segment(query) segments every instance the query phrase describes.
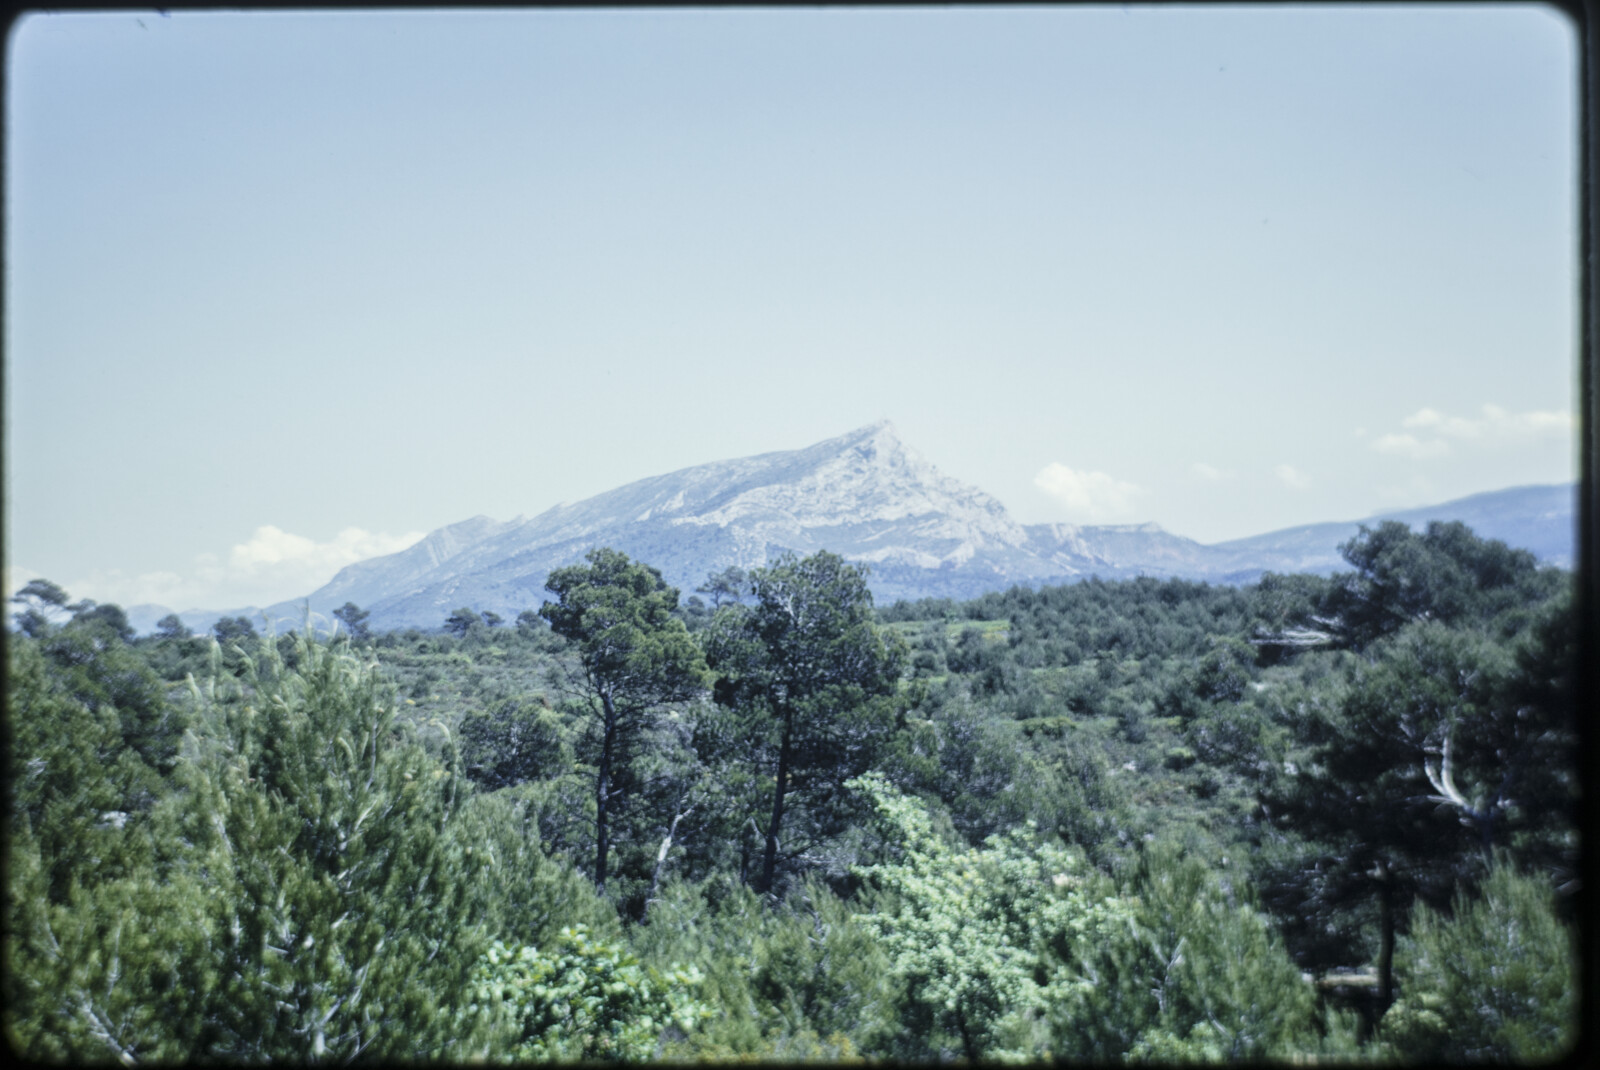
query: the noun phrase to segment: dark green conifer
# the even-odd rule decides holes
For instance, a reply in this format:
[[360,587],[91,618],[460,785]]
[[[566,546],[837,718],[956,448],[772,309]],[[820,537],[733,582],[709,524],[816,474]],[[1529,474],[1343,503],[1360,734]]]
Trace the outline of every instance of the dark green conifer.
[[202,721],[182,780],[187,790],[186,836],[206,852],[205,870],[214,887],[217,974],[223,979],[196,1057],[309,1061],[472,1055],[475,1037],[454,1023],[472,965],[488,939],[468,910],[481,859],[446,834],[462,786],[456,768],[431,759],[396,715],[394,694],[373,665],[303,635],[296,638],[298,668],[287,669],[270,642],[259,643],[241,681],[214,677],[194,690]]

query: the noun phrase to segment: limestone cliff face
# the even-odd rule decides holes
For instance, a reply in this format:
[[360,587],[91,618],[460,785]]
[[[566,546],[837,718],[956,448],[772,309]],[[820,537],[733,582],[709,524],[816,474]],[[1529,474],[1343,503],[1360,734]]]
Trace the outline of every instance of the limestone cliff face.
[[932,591],[964,598],[1024,578],[1073,574],[1032,551],[1030,536],[992,496],[944,475],[900,438],[889,422],[883,421],[810,447],[706,464],[636,482],[577,503],[560,505],[536,516],[501,522],[482,516],[440,529],[404,552],[351,565],[309,598],[313,611],[324,614],[350,600],[371,610],[373,627],[436,627],[450,610],[463,604],[509,616],[542,603],[549,570],[578,561],[594,545],[610,545],[661,569],[666,579],[688,593],[713,569],[762,566],[784,551],[806,554],[824,548],[872,566],[878,598],[917,597]]

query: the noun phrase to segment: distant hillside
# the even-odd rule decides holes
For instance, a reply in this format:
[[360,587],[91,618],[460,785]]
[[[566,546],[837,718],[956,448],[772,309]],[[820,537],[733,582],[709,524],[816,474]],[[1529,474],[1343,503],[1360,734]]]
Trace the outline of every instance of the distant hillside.
[[1398,520],[1418,528],[1433,520],[1463,521],[1479,535],[1532,551],[1542,563],[1573,568],[1576,543],[1575,488],[1570,485],[1541,485],[1483,493],[1432,506],[1381,514],[1359,522],[1327,523],[1287,529],[1223,543],[1212,548],[1234,554],[1234,568],[1242,572],[1309,572],[1328,574],[1346,567],[1336,547],[1356,535],[1362,523],[1371,526],[1384,520]]
[[[786,550],[806,554],[824,548],[871,566],[871,586],[879,603],[933,596],[965,599],[1020,583],[1036,586],[1088,578],[1181,577],[1233,584],[1251,582],[1266,571],[1330,573],[1344,566],[1336,547],[1358,531],[1358,521],[1316,524],[1208,546],[1165,531],[1155,524],[1090,526],[1062,524],[1021,525],[988,493],[945,476],[901,440],[885,420],[804,449],[705,464],[643,480],[527,518],[499,521],[480,516],[438,529],[407,550],[350,565],[308,597],[311,610],[324,618],[348,601],[369,609],[373,628],[437,628],[460,605],[495,612],[508,619],[545,601],[544,580],[552,569],[577,562],[590,547],[607,544],[655,566],[687,596],[712,570],[759,567]],[[1573,487],[1560,485],[1514,488],[1367,519],[1395,518],[1416,525],[1435,519],[1464,521],[1481,534],[1530,549],[1544,562],[1571,567],[1575,544]],[[305,598],[264,608],[281,631],[300,624]],[[203,631],[222,615],[257,615],[264,610],[248,607],[222,612],[190,610],[181,614],[189,627]],[[148,632],[167,607],[139,606],[129,615],[136,628]]]

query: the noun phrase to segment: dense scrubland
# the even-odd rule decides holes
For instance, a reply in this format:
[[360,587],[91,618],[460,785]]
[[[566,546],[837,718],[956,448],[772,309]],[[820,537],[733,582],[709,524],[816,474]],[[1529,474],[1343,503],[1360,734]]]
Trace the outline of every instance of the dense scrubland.
[[603,549],[550,577],[550,601],[509,622],[462,606],[435,632],[368,634],[360,607],[344,606],[336,628],[265,637],[238,618],[199,638],[169,617],[154,637],[134,638],[119,608],[78,602],[42,580],[24,590],[7,644],[8,846],[4,1025],[12,1047],[34,1060],[677,1059],[1545,1059],[1575,1039],[1574,918],[1578,915],[1573,577],[1451,523],[1418,533],[1387,523],[1345,547],[1350,571],[1330,578],[1270,575],[1243,589],[1145,578],[874,607],[860,570],[827,553],[714,575],[685,602],[647,565]]

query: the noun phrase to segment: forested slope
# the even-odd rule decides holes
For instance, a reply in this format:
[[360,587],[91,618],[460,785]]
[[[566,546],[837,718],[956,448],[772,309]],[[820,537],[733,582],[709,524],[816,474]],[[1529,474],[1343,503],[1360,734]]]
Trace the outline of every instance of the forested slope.
[[462,606],[437,631],[367,634],[362,610],[347,604],[335,636],[258,637],[238,618],[199,638],[170,617],[156,637],[134,640],[118,607],[78,603],[42,580],[25,589],[7,647],[9,849],[4,1026],[11,1045],[32,1060],[324,1059],[973,1058],[1550,1058],[1575,1039],[1572,920],[1578,915],[1572,577],[1454,524],[1381,525],[1345,547],[1350,570],[1330,578],[1269,575],[1248,588],[1141,579],[874,607],[860,570],[827,552],[712,576],[685,602],[649,566],[607,549],[550,576],[549,601],[512,622]]

